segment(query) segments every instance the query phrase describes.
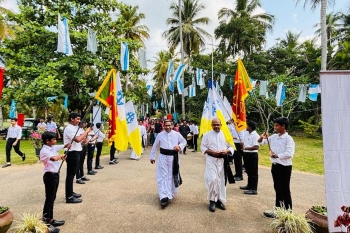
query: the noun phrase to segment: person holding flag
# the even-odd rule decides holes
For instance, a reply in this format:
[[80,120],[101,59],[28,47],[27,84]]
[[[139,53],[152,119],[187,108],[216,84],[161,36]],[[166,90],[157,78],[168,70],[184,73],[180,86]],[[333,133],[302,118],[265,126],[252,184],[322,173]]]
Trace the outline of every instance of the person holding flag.
[[152,148],[150,155],[150,160],[151,164],[155,164],[156,151],[159,146],[160,148],[160,153],[158,158],[157,171],[157,175],[158,193],[161,205],[164,209],[168,205],[168,201],[174,197],[178,192],[178,188],[182,183],[182,181],[179,170],[179,158],[178,153],[185,148],[187,142],[186,139],[181,136],[181,134],[171,129],[173,124],[170,120],[166,120],[164,124],[165,131],[158,134]]

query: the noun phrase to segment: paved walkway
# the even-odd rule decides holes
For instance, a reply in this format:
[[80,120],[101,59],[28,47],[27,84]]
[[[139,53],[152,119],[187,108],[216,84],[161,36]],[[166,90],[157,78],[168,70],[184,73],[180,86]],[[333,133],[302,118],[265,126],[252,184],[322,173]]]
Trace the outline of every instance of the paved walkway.
[[[204,181],[205,157],[200,153],[190,153],[181,156],[181,172],[183,183],[180,188],[178,197],[165,209],[160,208],[157,192],[155,176],[156,166],[149,163],[149,153],[149,147],[140,161],[129,160],[129,151],[118,154],[120,164],[114,165],[108,165],[108,156],[104,156],[101,161],[105,168],[101,170],[94,176],[87,176],[92,179],[83,185],[74,183],[75,192],[83,194],[83,202],[79,204],[65,204],[64,187],[66,166],[64,165],[61,174],[61,178],[54,213],[55,218],[66,220],[66,224],[60,228],[61,232],[72,233],[154,232],[229,232],[246,233],[269,232],[269,225],[272,221],[263,217],[261,212],[272,208],[274,204],[274,193],[270,169],[265,167],[259,167],[259,184],[257,196],[248,196],[243,194],[239,187],[245,185],[247,179],[245,174],[244,180],[227,186],[227,211],[217,209],[215,213],[209,212]],[[42,164],[19,166],[13,165],[5,169],[0,169],[0,205],[8,205],[18,221],[18,215],[28,211],[41,213],[44,201],[44,186],[42,180]],[[312,205],[325,205],[324,176],[293,172],[291,184],[294,212],[303,213]]]

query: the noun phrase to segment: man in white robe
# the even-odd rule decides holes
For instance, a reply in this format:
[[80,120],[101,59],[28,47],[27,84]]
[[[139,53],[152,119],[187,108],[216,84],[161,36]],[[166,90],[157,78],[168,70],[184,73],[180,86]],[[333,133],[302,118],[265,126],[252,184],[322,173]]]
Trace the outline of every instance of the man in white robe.
[[157,178],[158,192],[161,205],[164,209],[168,205],[168,201],[174,197],[178,192],[178,186],[182,183],[179,171],[179,161],[178,152],[184,149],[187,143],[186,139],[181,136],[181,134],[173,130],[172,129],[172,121],[165,121],[164,126],[165,130],[158,134],[152,148],[150,155],[150,161],[153,165],[155,163],[156,151],[159,146],[160,148],[160,153],[158,159],[156,178]]
[[210,212],[214,212],[216,207],[225,210],[226,208],[222,202],[226,202],[225,170],[224,169],[224,157],[228,154],[232,155],[234,151],[234,148],[226,142],[223,132],[221,130],[221,123],[219,119],[216,118],[212,120],[212,126],[213,130],[208,132],[203,136],[201,146],[201,150],[206,156],[205,182],[208,193],[207,197],[210,202],[209,207]]

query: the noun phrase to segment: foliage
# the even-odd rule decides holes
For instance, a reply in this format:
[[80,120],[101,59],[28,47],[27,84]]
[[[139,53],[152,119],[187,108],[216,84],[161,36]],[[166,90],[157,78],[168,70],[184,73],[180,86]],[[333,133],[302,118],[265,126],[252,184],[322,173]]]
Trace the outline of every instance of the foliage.
[[327,216],[327,207],[323,206],[312,206],[311,209],[317,213],[322,215]]
[[313,123],[315,118],[314,116],[312,117],[310,117],[306,122],[301,120],[297,121],[300,123],[304,130],[306,136],[310,138],[319,138],[321,137],[320,133],[319,133],[322,127],[322,121],[320,121],[315,124]]
[[45,131],[45,129],[40,129],[40,128],[37,130],[33,131],[30,135],[30,140],[32,141],[33,145],[33,147],[37,149],[42,148],[42,135]]
[[300,232],[307,233],[313,233],[313,227],[309,224],[312,222],[311,220],[306,218],[304,214],[296,215],[298,214],[293,213],[291,209],[285,209],[284,205],[281,207],[276,207],[275,213],[276,217],[272,223],[270,225],[271,228],[273,233],[296,233]]
[[[140,68],[135,52],[144,44],[142,40],[148,36],[141,33],[138,38],[130,33],[139,26],[139,21],[134,21],[134,16],[142,20],[141,13],[136,13],[137,7],[133,8],[115,0],[106,0],[86,1],[82,0],[62,1],[20,0],[18,4],[21,13],[11,13],[7,16],[22,29],[15,29],[16,39],[4,39],[0,52],[6,62],[7,88],[4,89],[4,103],[13,99],[17,100],[18,106],[25,105],[48,108],[52,106],[46,99],[51,96],[57,96],[62,103],[66,93],[69,97],[69,111],[82,111],[91,98],[88,94],[97,90],[108,71],[112,68],[120,69],[120,44],[123,40],[128,43],[130,52],[130,73],[137,77],[141,73],[146,74],[148,70]],[[56,52],[57,38],[56,28],[58,13],[69,20],[70,37],[74,55],[68,56]],[[98,52],[94,54],[86,50],[87,32],[88,27],[97,32],[98,42]],[[145,82],[139,82],[138,78],[132,83],[139,89],[145,90]],[[112,17],[118,9],[122,13],[116,17]],[[126,95],[127,98],[142,98],[142,96],[130,96]],[[132,8],[132,12],[122,10]],[[131,36],[127,38],[121,38],[127,34]],[[124,77],[128,72],[123,72]],[[125,17],[128,13],[129,18]]]
[[5,206],[0,206],[0,214],[5,213],[8,209],[9,211],[9,207]]
[[21,221],[14,221],[17,222],[17,226],[15,227],[14,228],[16,233],[46,233],[48,226],[42,221],[41,214],[39,213],[32,213],[34,214],[29,213],[25,213],[21,216]]

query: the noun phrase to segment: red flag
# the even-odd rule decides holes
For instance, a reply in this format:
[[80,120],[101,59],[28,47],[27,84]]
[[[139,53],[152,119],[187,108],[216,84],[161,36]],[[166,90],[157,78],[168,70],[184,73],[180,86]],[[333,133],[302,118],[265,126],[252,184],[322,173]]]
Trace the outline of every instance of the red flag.
[[3,86],[3,82],[5,70],[4,68],[0,67],[0,100],[2,98]]
[[244,102],[248,95],[248,90],[252,90],[252,85],[251,85],[249,77],[245,68],[240,58],[239,57],[236,73],[234,86],[233,101],[232,109],[233,111],[233,118],[235,122],[238,133],[239,132],[246,129],[247,124],[246,123],[246,117],[245,102]]
[[112,69],[108,74],[101,86],[96,94],[95,98],[101,102],[104,105],[110,109],[109,112],[109,144],[116,140],[116,135],[117,125],[116,121],[118,116],[118,112],[117,108],[116,99],[117,92],[116,87],[116,70]]

